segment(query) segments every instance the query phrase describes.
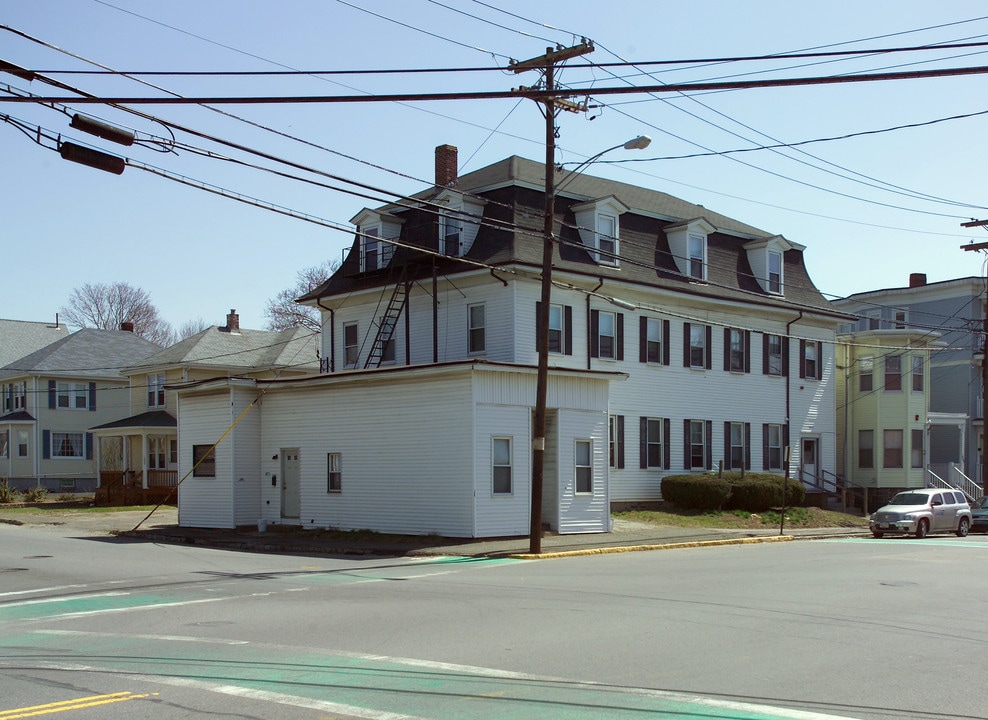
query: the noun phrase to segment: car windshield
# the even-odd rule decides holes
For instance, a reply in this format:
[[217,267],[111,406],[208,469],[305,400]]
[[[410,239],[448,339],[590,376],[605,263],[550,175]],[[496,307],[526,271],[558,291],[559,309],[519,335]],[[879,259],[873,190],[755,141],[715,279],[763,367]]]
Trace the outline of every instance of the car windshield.
[[980,509],[988,509],[988,496],[984,496],[975,502],[973,507]]
[[929,504],[929,496],[922,493],[911,493],[907,492],[898,494],[891,499],[888,505],[912,506]]

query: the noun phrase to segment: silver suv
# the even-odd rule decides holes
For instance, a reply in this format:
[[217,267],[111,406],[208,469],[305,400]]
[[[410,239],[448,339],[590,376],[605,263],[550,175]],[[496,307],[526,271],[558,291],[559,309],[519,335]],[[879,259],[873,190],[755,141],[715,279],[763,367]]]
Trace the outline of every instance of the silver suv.
[[938,488],[926,488],[901,492],[894,496],[890,502],[871,515],[869,526],[874,537],[880,538],[887,534],[914,534],[919,538],[923,538],[930,532],[953,532],[960,537],[967,536],[972,520],[971,508],[962,492]]

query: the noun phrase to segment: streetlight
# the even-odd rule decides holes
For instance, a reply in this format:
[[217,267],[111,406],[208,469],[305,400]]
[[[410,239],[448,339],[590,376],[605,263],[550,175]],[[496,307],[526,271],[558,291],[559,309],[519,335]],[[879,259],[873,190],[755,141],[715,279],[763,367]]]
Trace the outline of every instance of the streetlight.
[[554,202],[556,194],[584,170],[608,152],[622,148],[630,150],[644,149],[652,142],[648,135],[640,135],[624,143],[605,149],[581,163],[556,185],[554,178],[554,135],[549,121],[546,138],[544,237],[541,289],[541,302],[538,315],[538,356],[537,389],[533,435],[530,541],[530,554],[541,554],[542,512],[546,414],[548,377],[549,327],[553,242]]

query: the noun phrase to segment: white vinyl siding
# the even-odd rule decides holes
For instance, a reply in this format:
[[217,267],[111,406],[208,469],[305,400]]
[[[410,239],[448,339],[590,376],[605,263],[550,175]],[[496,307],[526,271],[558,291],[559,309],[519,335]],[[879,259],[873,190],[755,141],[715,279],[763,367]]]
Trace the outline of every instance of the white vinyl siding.
[[[196,527],[232,528],[236,526],[235,515],[235,501],[231,479],[232,467],[232,442],[229,437],[214,449],[215,459],[215,477],[187,477],[182,484],[179,494],[179,524],[183,526]],[[213,445],[232,422],[229,390],[208,395],[183,397],[180,403],[179,452],[179,475],[183,476],[191,471],[193,464],[193,447],[197,445]]]

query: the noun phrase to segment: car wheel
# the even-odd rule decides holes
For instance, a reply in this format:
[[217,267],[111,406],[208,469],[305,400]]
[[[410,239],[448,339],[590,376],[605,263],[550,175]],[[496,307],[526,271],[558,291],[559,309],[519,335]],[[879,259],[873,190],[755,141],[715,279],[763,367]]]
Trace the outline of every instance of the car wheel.
[[925,519],[921,519],[918,524],[915,536],[921,539],[926,537],[928,533],[929,527],[929,522]]
[[959,522],[958,527],[955,534],[959,537],[967,537],[969,530],[969,522],[967,518],[961,518]]
[[872,534],[874,538],[880,539],[884,537],[884,533],[879,531],[872,531]]

